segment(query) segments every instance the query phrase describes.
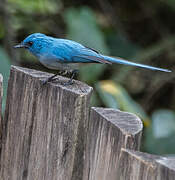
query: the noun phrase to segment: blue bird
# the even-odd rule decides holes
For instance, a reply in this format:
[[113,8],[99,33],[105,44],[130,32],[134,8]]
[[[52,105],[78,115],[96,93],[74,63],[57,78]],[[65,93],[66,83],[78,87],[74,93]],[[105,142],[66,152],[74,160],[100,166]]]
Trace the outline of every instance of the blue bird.
[[[50,69],[65,71],[71,72],[72,74],[71,78],[70,79],[66,84],[71,84],[74,76],[77,72],[77,68],[76,70],[74,66],[75,64],[84,63],[95,63],[110,64],[115,63],[122,64],[144,68],[146,68],[152,70],[167,72],[171,72],[170,70],[151,66],[132,62],[116,57],[111,57],[100,54],[99,52],[91,48],[89,48],[81,44],[71,40],[54,38],[41,33],[34,33],[25,38],[21,43],[13,47],[16,48],[24,48],[30,51],[33,55],[37,57],[42,64],[46,67]],[[48,78],[44,83],[50,82],[59,74],[55,74],[55,75]]]

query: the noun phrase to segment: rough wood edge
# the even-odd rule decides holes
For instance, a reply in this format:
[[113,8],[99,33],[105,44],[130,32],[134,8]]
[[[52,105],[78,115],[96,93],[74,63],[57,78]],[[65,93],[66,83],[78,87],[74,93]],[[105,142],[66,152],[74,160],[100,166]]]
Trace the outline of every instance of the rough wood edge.
[[120,163],[118,171],[118,179],[121,180],[141,180],[139,179],[146,180],[171,180],[175,179],[175,157],[171,157],[161,156],[151,154],[132,150],[122,148],[121,151],[120,159]]
[[[65,168],[66,178],[71,170],[72,172],[71,177],[72,180],[76,179],[77,180],[81,178],[83,169],[77,169],[76,161],[82,161],[81,164],[83,164],[83,156],[84,150],[82,153],[84,142],[82,136],[85,136],[88,115],[89,113],[87,110],[89,106],[86,102],[89,102],[91,91],[92,93],[92,88],[85,84],[75,80],[75,84],[68,86],[64,86],[56,82],[52,83],[48,83],[44,88],[42,84],[42,79],[50,76],[51,74],[25,68],[17,67],[12,65],[11,72],[9,82],[13,83],[10,89],[8,86],[8,91],[9,97],[7,97],[9,101],[12,99],[18,98],[23,100],[23,98],[28,99],[28,94],[23,97],[26,92],[29,92],[31,99],[29,99],[29,104],[25,109],[24,107],[24,112],[20,113],[19,110],[18,105],[14,106],[9,103],[6,104],[6,113],[7,113],[7,109],[14,108],[12,109],[18,108],[16,112],[19,114],[18,118],[16,118],[20,125],[26,123],[25,127],[29,131],[30,128],[33,128],[34,125],[29,126],[30,122],[28,121],[24,122],[25,116],[25,111],[30,109],[30,113],[28,113],[27,117],[34,113],[34,116],[31,121],[32,124],[37,121],[36,120],[37,115],[36,111],[36,107],[41,107],[48,103],[53,103],[56,99],[49,100],[48,98],[52,96],[58,96],[58,100],[61,99],[61,95],[66,91],[71,100],[71,96],[73,94],[75,95],[70,103],[76,102],[72,107],[74,111],[66,111],[67,114],[60,116],[65,117],[70,121],[69,117],[76,117],[74,120],[76,125],[75,130],[76,131],[73,136],[81,135],[81,141],[77,138],[73,139],[76,141],[73,145],[73,150],[75,154],[73,160],[72,160],[74,167],[70,170]],[[8,136],[9,131],[15,131],[11,124],[15,124],[12,113],[10,117],[6,114],[7,119],[11,117],[11,120],[6,122],[4,134],[4,147],[7,147],[6,143],[11,139],[13,139],[14,135],[10,135],[10,139],[7,139],[9,135]],[[29,167],[29,171],[34,167],[26,162],[24,162],[28,164],[24,169],[20,168],[20,169],[25,177],[28,176],[28,170],[24,170]],[[10,176],[10,173],[18,174],[10,170],[5,173],[3,173],[7,166],[5,165],[2,171],[2,165],[1,169],[4,177]],[[66,156],[70,150],[70,148],[65,144],[63,156],[64,156],[64,160],[68,155]],[[16,162],[10,163],[11,159],[7,160],[9,155],[4,159],[4,155],[1,155],[1,163],[6,159],[7,164],[13,164]],[[47,97],[48,101],[44,102],[45,103],[39,106],[37,104],[40,99],[44,100]],[[17,95],[13,95],[13,93],[9,93],[18,86]],[[23,165],[23,160],[15,166],[17,168]],[[60,76],[59,77],[61,81],[67,80],[68,79]],[[28,132],[30,136],[34,139],[33,134],[33,130],[31,130],[32,133]],[[49,90],[53,91],[53,94],[50,94],[51,96],[47,96],[49,91]],[[4,154],[8,151],[8,154],[11,151],[6,149],[7,151],[3,150]],[[23,110],[24,101],[20,106]],[[53,106],[56,108],[54,113],[57,111],[58,106]],[[35,177],[33,173],[28,177]],[[23,117],[20,121],[20,115],[22,114]],[[24,138],[27,140],[28,139],[27,134]],[[19,133],[16,137],[20,139]],[[22,149],[26,147],[25,145],[22,145]],[[38,173],[38,176],[41,176],[42,173]],[[20,81],[22,85],[18,87]],[[34,107],[30,108],[30,107],[32,103]],[[46,117],[51,117],[46,113]],[[12,141],[11,145],[17,141]],[[81,158],[77,156],[81,153]],[[70,100],[66,98],[66,102]],[[31,102],[33,98],[35,102]],[[21,146],[21,144],[17,144],[19,145],[15,147]],[[39,95],[38,90],[41,90]],[[19,156],[22,156],[21,152]],[[16,157],[14,161],[17,161]],[[79,129],[82,127],[84,129]],[[61,103],[58,105],[61,106]],[[56,170],[53,171],[56,173]],[[38,96],[42,96],[41,98]],[[7,176],[4,174],[8,174]],[[9,111],[13,112],[12,110]],[[44,95],[41,94],[44,93]],[[18,129],[19,131],[19,125]],[[81,145],[81,147],[78,146]],[[18,152],[15,153],[18,154]]]
[[172,156],[160,156],[161,158],[156,160],[156,162],[163,166],[164,166],[174,171],[174,175],[175,173],[175,156],[170,157]]
[[[139,133],[142,132],[143,128],[143,124],[139,117],[132,113],[118,110],[118,109],[109,108],[95,107],[90,108],[93,110],[101,116],[107,121],[111,123],[122,131],[122,133],[126,135],[129,134],[134,135]],[[117,117],[117,119],[119,118],[123,118],[122,119],[120,122],[116,120],[116,119],[115,115],[120,115],[120,117]],[[127,124],[129,128],[126,128],[125,124]],[[123,121],[124,118],[125,121]]]
[[0,76],[0,115],[2,112],[2,105],[3,91],[3,77],[1,73]]
[[120,152],[122,147],[131,149],[138,150],[140,146],[141,137],[142,133],[143,125],[140,119],[136,116],[130,113],[124,112],[117,110],[109,108],[104,108],[92,107],[91,109],[87,139],[86,154],[85,159],[84,180],[92,180],[97,179],[104,180],[108,179],[112,180],[116,180],[117,174],[117,167],[119,163],[119,158]]
[[[51,85],[59,87],[63,89],[65,89],[74,93],[78,95],[81,94],[81,95],[86,94],[88,94],[92,92],[93,88],[82,82],[77,80],[74,80],[74,84],[66,86],[65,86],[60,83],[68,81],[69,79],[65,77],[57,75],[57,80],[53,81],[55,82],[50,82],[45,85],[46,86]],[[34,78],[36,78],[40,80],[41,82],[47,78],[53,75],[53,74],[45,72],[32,69],[20,67],[18,66],[13,66],[12,64],[11,69],[11,71],[19,71],[29,75],[30,76]]]
[[2,106],[3,92],[3,77],[1,73],[0,76],[0,151],[1,149],[1,142],[2,144],[1,140],[2,136],[1,138],[2,134]]

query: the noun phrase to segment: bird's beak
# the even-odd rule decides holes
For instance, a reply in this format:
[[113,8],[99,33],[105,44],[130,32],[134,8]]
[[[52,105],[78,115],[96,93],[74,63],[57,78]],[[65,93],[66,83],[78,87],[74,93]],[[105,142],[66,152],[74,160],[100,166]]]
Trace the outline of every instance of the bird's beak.
[[28,48],[28,46],[24,44],[20,43],[22,44],[15,45],[14,48]]

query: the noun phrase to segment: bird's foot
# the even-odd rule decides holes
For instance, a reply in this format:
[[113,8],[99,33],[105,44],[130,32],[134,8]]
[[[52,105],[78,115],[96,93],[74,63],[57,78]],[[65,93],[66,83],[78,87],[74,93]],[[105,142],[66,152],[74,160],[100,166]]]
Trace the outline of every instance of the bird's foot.
[[43,86],[44,85],[48,83],[49,82],[53,82],[54,81],[56,76],[59,75],[65,75],[69,73],[72,73],[72,75],[69,81],[65,83],[61,83],[65,86],[74,84],[73,83],[73,79],[75,75],[78,71],[79,70],[74,70],[72,71],[62,71],[57,74],[54,75],[50,77],[45,80],[42,81]]
[[56,74],[42,81],[42,84],[45,85],[49,82],[51,82],[55,80],[54,78],[59,74]]
[[48,81],[48,79],[44,80],[42,80],[42,85],[46,85]]
[[64,86],[72,85],[74,83],[73,80],[70,79],[70,80],[64,83],[60,83]]
[[64,83],[61,84],[65,86],[72,85],[74,83],[73,80],[73,79],[75,75],[78,71],[79,70],[74,70],[70,73],[72,73],[72,75],[69,81],[68,81]]
[[69,71],[65,70],[61,71],[58,73],[58,74],[62,76],[67,75],[65,74],[69,74]]

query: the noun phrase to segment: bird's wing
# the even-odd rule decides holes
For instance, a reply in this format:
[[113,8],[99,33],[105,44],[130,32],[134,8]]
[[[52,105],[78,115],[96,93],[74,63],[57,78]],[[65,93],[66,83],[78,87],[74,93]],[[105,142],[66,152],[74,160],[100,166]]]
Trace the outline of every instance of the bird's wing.
[[84,47],[86,48],[93,51],[98,54],[100,54],[98,51],[92,48],[85,46]]
[[73,53],[72,59],[74,62],[78,62],[81,61],[87,63],[98,63],[107,64],[111,64],[113,63],[107,60],[96,50],[85,46],[81,46],[80,48],[76,49],[75,50],[74,55]]
[[87,63],[98,63],[107,64],[111,64],[113,63],[109,61],[104,59],[105,58],[98,56],[100,57],[88,55],[74,55],[76,56],[72,56],[72,61],[76,63],[82,62]]
[[96,63],[109,64],[113,64],[109,61],[104,59],[99,52],[93,49],[82,45],[76,42],[69,40],[59,39],[57,43],[54,44],[54,48],[53,48],[52,52],[57,59],[62,62],[67,63]]
[[80,44],[73,41],[67,40],[59,40],[58,43],[54,44],[54,51],[52,47],[52,53],[50,54],[53,54],[55,58],[62,62],[67,63],[95,63],[110,64],[114,63],[123,64],[127,65],[140,67],[149,69],[154,70],[162,71],[167,72],[171,72],[170,70],[162,68],[155,67],[147,65],[136,63],[129,61],[116,57],[115,58],[113,57],[106,56],[99,53],[95,50],[90,48],[88,48]]

